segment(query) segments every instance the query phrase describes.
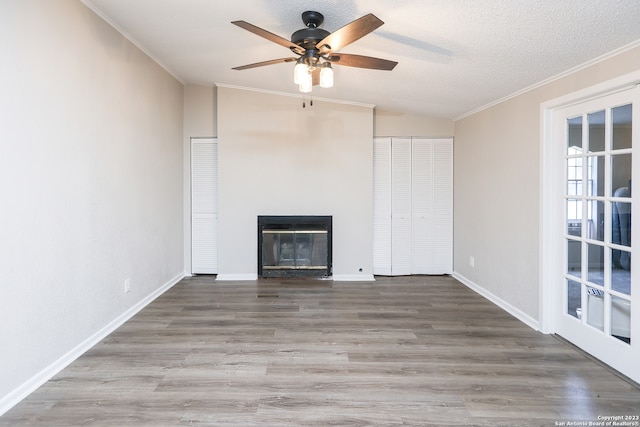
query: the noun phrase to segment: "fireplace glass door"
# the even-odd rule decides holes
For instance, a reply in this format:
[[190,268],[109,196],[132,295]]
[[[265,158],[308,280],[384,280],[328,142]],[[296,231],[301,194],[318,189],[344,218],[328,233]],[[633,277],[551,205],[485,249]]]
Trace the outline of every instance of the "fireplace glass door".
[[323,230],[263,230],[263,269],[326,269],[327,250],[327,231]]

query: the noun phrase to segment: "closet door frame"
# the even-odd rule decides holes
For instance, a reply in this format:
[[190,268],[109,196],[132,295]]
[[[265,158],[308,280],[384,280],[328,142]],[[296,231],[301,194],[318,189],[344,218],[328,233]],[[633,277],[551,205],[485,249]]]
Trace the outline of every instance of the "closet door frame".
[[374,142],[374,224],[373,273],[379,275],[444,274],[451,274],[453,269],[453,138],[381,137],[375,137]]
[[190,162],[191,178],[190,192],[191,232],[191,274],[217,274],[218,266],[217,235],[217,229],[218,209],[217,205],[218,183],[218,161],[217,138],[191,138]]

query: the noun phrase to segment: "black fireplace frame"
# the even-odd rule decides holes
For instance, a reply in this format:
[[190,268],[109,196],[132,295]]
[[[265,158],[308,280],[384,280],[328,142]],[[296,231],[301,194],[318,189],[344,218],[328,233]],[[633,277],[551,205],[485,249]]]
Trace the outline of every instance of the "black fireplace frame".
[[[258,239],[257,254],[258,277],[328,277],[332,275],[332,216],[302,215],[297,216],[287,215],[259,215],[257,218],[257,235]],[[266,271],[263,268],[263,229],[288,230],[327,230],[327,252],[326,269],[317,269],[313,270],[299,269],[281,269],[276,272]]]

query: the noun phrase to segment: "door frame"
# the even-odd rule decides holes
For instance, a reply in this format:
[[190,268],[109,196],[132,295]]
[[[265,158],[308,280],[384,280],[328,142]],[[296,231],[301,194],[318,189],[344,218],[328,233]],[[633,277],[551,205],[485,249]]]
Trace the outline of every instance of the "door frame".
[[[540,296],[539,329],[545,333],[557,333],[562,329],[557,316],[563,308],[564,298],[557,298],[559,279],[565,276],[565,250],[558,237],[565,234],[565,224],[557,219],[560,214],[564,219],[565,188],[558,184],[563,181],[566,155],[564,138],[560,141],[556,130],[559,125],[557,112],[567,108],[636,88],[640,83],[640,70],[555,99],[541,104],[540,116],[541,123],[540,180],[541,185],[540,200]],[[626,370],[623,366],[629,366],[623,356],[611,358],[611,364]],[[578,345],[586,351],[598,352],[589,339],[585,341],[581,336],[582,343]],[[631,372],[621,372],[636,381],[640,381],[637,370],[631,369]],[[638,275],[638,260],[632,257],[634,276]],[[638,302],[632,299],[631,313],[638,313]],[[638,191],[634,188],[631,200],[638,200]],[[637,341],[631,351],[637,353]],[[637,322],[631,322],[632,331],[635,323],[637,330]],[[637,112],[634,108],[634,115],[637,121]],[[636,135],[633,142],[639,141]]]
[[[217,158],[217,151],[218,137],[189,137],[188,167],[188,191],[185,198],[185,274],[188,276],[193,276],[197,274],[217,274],[217,261],[214,271],[205,272],[199,271],[194,272],[193,261],[194,256],[193,252],[194,240],[194,213],[193,209],[194,197],[193,183],[194,175],[194,145],[200,143],[211,143],[216,145],[216,160]],[[217,208],[215,214],[215,221],[217,225]],[[218,186],[215,190],[217,197]],[[216,164],[216,174],[218,169]],[[216,249],[216,257],[217,255],[217,247]]]

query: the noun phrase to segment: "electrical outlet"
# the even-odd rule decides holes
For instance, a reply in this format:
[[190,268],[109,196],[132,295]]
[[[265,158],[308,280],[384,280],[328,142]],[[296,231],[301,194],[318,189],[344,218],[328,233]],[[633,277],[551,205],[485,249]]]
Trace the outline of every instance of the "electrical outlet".
[[131,290],[131,280],[130,278],[126,278],[124,282],[124,289],[125,293],[129,293]]
[[470,256],[469,261],[469,263],[470,267],[475,267],[475,260],[474,256]]

